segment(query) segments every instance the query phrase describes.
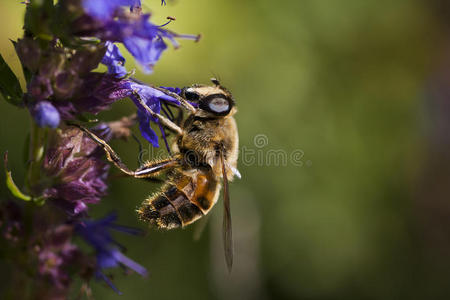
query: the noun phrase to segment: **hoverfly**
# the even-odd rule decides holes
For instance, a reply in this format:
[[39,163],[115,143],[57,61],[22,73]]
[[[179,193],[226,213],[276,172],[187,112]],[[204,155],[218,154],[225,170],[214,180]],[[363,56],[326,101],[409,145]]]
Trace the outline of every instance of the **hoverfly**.
[[[219,84],[218,80],[212,79],[213,86],[195,85],[183,89],[180,95],[158,87],[152,87],[174,98],[180,102],[183,109],[187,111],[186,119],[176,123],[165,117],[152,111],[139,96],[135,95],[143,107],[166,128],[176,134],[175,141],[172,146],[173,155],[163,160],[155,160],[147,162],[134,171],[130,170],[108,144],[86,128],[76,125],[103,148],[109,161],[125,174],[138,178],[153,178],[165,172],[167,178],[165,183],[158,192],[146,199],[137,211],[140,218],[159,228],[172,229],[189,225],[208,213],[217,201],[219,196],[222,180],[224,189],[223,237],[226,263],[229,271],[233,262],[232,232],[228,183],[235,175],[240,178],[240,174],[236,168],[238,156],[238,133],[236,123],[233,116],[236,112],[235,102],[230,92]],[[190,104],[195,102],[197,108]]]

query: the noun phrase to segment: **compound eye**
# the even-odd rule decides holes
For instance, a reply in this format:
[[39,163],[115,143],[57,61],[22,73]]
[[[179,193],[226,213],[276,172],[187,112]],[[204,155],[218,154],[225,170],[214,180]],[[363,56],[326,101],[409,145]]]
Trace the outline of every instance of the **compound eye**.
[[217,113],[223,113],[228,111],[230,106],[228,101],[226,99],[222,98],[215,98],[211,100],[208,105],[210,110]]
[[200,98],[199,94],[198,94],[195,92],[191,90],[186,90],[184,94],[184,95],[186,99],[186,100],[191,101],[198,101]]

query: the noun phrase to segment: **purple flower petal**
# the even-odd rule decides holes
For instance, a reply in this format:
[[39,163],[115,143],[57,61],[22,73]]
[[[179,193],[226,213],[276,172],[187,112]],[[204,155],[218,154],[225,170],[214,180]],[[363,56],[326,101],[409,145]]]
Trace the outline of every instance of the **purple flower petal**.
[[107,42],[106,45],[107,46],[107,50],[101,62],[108,67],[108,73],[110,74],[114,74],[119,78],[123,77],[127,75],[127,71],[124,65],[126,61],[125,59],[120,52],[118,47],[113,43],[111,42]]
[[138,110],[137,115],[138,116],[139,128],[142,135],[146,140],[152,144],[152,146],[157,148],[159,147],[158,138],[157,134],[155,132],[150,126],[150,117],[145,113],[141,111],[143,110]]
[[82,201],[76,201],[75,204],[75,206],[73,210],[73,214],[76,215],[77,215],[87,210],[87,205]]
[[112,18],[117,9],[124,6],[134,7],[135,6],[141,6],[140,0],[83,0],[83,6],[86,12],[93,17],[97,18],[101,20],[106,20]]
[[167,49],[167,46],[163,40],[163,39],[157,36],[152,39],[137,37],[131,37],[123,39],[123,44],[127,49],[136,59],[142,66],[145,73],[152,73],[154,66],[159,59],[163,51]]
[[116,250],[111,252],[115,260],[121,264],[131,269],[140,275],[144,277],[148,275],[146,268],[137,263],[131,259],[124,255],[123,255],[120,251]]
[[142,266],[121,253],[117,248],[114,248],[109,251],[101,251],[96,254],[97,260],[97,265],[101,270],[109,268],[113,268],[117,267],[121,265],[125,266],[134,271],[140,275],[144,277],[148,275],[147,270]]
[[110,288],[114,290],[113,291],[120,295],[123,295],[123,293],[119,290],[117,288],[112,282],[105,274],[100,271],[96,271],[95,273],[97,278],[100,279],[101,279],[106,282]]

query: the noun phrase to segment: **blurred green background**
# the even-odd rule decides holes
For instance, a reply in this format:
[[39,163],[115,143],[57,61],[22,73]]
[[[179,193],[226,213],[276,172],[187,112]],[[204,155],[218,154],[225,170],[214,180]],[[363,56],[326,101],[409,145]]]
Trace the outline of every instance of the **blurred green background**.
[[[166,51],[152,75],[144,75],[137,68],[137,78],[158,85],[183,87],[195,83],[207,83],[210,77],[217,76],[235,96],[239,111],[236,117],[239,128],[241,150],[248,154],[238,167],[244,177],[231,183],[232,214],[235,239],[235,265],[231,275],[226,274],[221,241],[221,201],[215,208],[205,232],[199,241],[192,240],[195,228],[168,232],[149,231],[145,238],[115,235],[128,249],[128,255],[149,269],[151,275],[146,279],[116,271],[114,281],[124,295],[118,296],[102,283],[92,284],[95,299],[433,299],[450,299],[450,125],[450,51],[449,6],[446,1],[312,0],[268,1],[208,0],[175,1],[162,8],[157,0],[145,0],[144,11],[151,11],[153,23],[163,23],[166,16],[174,16],[178,19],[168,27],[179,33],[203,33],[203,39],[197,44],[184,40],[180,49]],[[93,216],[99,217],[113,210],[119,212],[121,224],[146,228],[136,219],[135,208],[158,186],[142,181],[113,177],[109,196],[91,210]],[[0,151],[9,150],[11,167],[18,182],[24,178],[23,148],[29,129],[29,114],[0,101]],[[24,6],[15,0],[2,0],[0,4],[0,52],[18,74],[22,74],[10,40],[20,37]],[[137,166],[138,146],[131,140],[114,142],[113,146],[130,166]],[[134,107],[130,100],[124,100],[99,116],[107,121],[133,113]],[[0,185],[0,197],[6,197],[5,185]],[[5,285],[9,274],[2,273],[0,277]],[[136,66],[128,55],[128,68]]]

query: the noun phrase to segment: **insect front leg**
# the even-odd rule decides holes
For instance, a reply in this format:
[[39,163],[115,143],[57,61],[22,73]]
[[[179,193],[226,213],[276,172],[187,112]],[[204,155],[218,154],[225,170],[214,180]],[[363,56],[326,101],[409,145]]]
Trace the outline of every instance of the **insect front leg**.
[[196,112],[196,108],[190,104],[187,100],[175,93],[163,88],[150,85],[151,87],[164,93],[165,94],[174,98],[180,102],[183,108],[187,109],[189,112],[194,113]]
[[180,135],[184,132],[183,131],[178,125],[174,123],[169,119],[159,114],[154,112],[142,99],[137,92],[134,92],[133,95],[149,114],[153,117],[157,119],[162,125]]

